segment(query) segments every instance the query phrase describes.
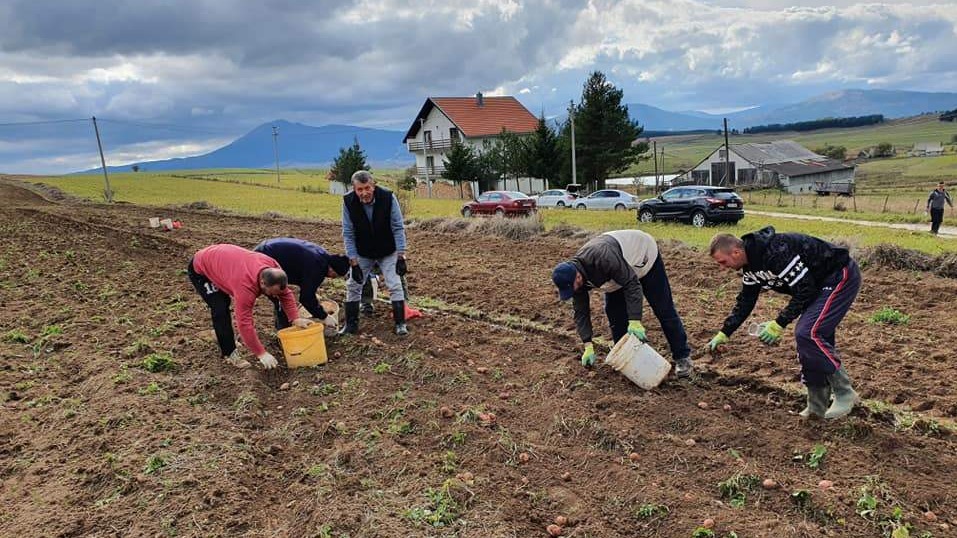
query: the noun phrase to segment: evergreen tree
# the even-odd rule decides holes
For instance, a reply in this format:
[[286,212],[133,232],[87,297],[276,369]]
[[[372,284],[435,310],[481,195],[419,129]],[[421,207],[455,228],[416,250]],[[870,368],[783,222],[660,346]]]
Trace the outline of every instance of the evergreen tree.
[[[585,83],[580,104],[573,107],[571,111],[575,120],[576,158],[580,182],[594,185],[595,189],[603,189],[610,174],[623,171],[642,157],[648,150],[648,143],[635,141],[643,130],[639,124],[629,118],[627,106],[621,104],[623,92],[608,81],[603,73],[595,71]],[[566,122],[563,134],[564,138],[570,138],[570,122]]]
[[547,180],[550,185],[558,180],[560,167],[562,162],[558,136],[547,124],[543,115],[540,119],[536,131],[528,141],[527,148],[528,154],[526,159],[528,176]]
[[356,138],[353,144],[350,148],[340,148],[339,154],[335,159],[329,174],[330,179],[342,183],[348,187],[351,183],[351,178],[354,172],[361,170],[371,170],[366,161],[365,155]]
[[446,154],[444,164],[444,170],[441,175],[445,179],[449,180],[459,185],[461,198],[463,195],[462,185],[467,182],[478,181],[482,178],[482,172],[480,168],[479,160],[470,146],[457,141],[454,142],[450,151]]

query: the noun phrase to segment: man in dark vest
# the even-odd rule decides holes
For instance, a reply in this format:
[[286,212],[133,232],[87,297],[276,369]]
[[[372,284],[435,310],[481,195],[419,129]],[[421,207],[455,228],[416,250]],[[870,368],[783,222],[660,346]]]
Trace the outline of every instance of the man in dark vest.
[[350,260],[351,274],[347,282],[347,292],[345,306],[345,324],[339,334],[357,334],[362,288],[374,266],[378,264],[390,294],[396,335],[407,335],[408,331],[405,321],[405,302],[401,277],[406,274],[406,237],[403,219],[398,201],[391,191],[377,186],[370,172],[361,170],[353,174],[351,179],[353,191],[345,195],[342,214],[343,236],[346,253]]

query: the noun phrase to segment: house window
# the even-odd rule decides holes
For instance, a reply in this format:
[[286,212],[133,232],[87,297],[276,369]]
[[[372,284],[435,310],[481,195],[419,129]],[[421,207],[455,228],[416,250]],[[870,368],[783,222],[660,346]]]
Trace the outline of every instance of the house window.
[[454,143],[455,142],[460,141],[460,138],[458,129],[454,127],[453,127],[449,129],[450,140]]
[[423,134],[424,138],[424,143],[427,147],[431,147],[432,145],[432,134],[430,130],[426,130]]
[[434,156],[427,156],[426,159],[426,167],[428,168],[429,172],[434,174],[435,170],[434,163]]
[[718,152],[718,158],[724,160],[727,156],[727,151],[724,149],[719,149]]
[[737,182],[740,184],[751,184],[755,182],[756,176],[756,169],[752,168],[747,168],[743,169],[739,169],[738,172]]
[[710,170],[692,170],[691,174],[691,178],[694,183],[701,184],[708,184],[710,177]]

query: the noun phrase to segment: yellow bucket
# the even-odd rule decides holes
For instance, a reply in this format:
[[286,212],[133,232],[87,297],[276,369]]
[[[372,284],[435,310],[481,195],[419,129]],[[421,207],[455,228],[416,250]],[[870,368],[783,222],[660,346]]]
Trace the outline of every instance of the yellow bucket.
[[324,324],[316,323],[304,329],[293,327],[282,329],[277,333],[289,368],[307,367],[327,363],[327,355],[323,332]]

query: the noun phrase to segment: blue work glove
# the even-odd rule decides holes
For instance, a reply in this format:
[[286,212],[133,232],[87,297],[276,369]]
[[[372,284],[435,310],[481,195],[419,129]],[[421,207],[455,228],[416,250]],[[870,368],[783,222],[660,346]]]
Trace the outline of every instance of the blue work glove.
[[360,284],[363,284],[363,275],[359,265],[352,265],[351,268],[351,276],[354,281]]
[[645,342],[647,341],[646,332],[643,326],[640,321],[636,320],[631,320],[628,324],[627,333],[632,335],[639,339],[640,341]]
[[776,321],[772,320],[764,324],[762,329],[758,336],[761,342],[767,345],[775,345],[780,339],[783,332],[783,328]]
[[594,365],[596,357],[593,344],[591,343],[586,344],[584,352],[581,357],[581,362],[582,366],[587,367]]
[[726,343],[730,340],[728,336],[722,331],[720,331],[709,341],[708,345],[709,351],[713,353],[719,350],[720,346]]

